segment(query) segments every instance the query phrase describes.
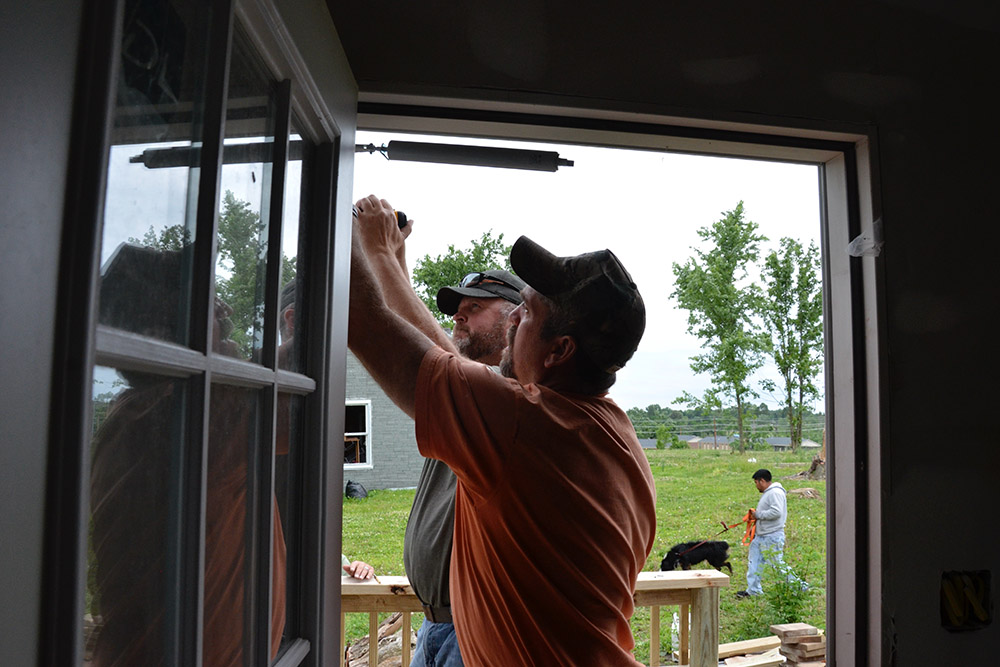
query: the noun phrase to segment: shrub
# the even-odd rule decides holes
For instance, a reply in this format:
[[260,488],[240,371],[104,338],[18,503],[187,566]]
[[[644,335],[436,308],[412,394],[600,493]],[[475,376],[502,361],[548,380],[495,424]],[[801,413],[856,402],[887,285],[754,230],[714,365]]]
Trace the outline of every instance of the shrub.
[[787,563],[780,561],[769,561],[764,566],[762,575],[763,597],[767,600],[768,612],[768,625],[775,624],[781,624],[801,621],[809,596],[809,588],[805,581],[798,577]]

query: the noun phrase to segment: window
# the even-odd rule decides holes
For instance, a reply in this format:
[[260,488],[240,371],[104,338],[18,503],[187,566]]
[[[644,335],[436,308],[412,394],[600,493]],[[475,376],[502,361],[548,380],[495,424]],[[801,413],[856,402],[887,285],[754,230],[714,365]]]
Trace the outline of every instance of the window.
[[371,401],[357,402],[347,402],[345,407],[344,466],[366,465],[370,467],[371,463],[369,452],[371,413]]
[[[317,465],[325,416],[318,378],[324,374],[324,320],[310,305],[323,302],[328,282],[329,210],[313,211],[311,195],[331,187],[329,166],[323,182],[313,164],[323,147],[308,139],[293,108],[292,81],[278,80],[239,21],[217,19],[190,0],[141,0],[126,2],[105,191],[92,407],[86,597],[83,624],[84,664],[214,664],[300,664],[309,653],[308,636],[316,637],[317,617],[307,602],[316,586],[321,556],[317,511],[303,499],[320,495],[324,481]],[[229,58],[211,47],[230,43]]]

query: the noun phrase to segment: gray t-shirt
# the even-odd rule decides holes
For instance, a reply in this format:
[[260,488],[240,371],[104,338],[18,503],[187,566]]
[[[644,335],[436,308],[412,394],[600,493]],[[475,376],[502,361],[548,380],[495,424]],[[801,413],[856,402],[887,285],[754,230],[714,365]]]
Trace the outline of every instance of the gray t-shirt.
[[[423,603],[436,607],[450,607],[449,572],[454,531],[456,476],[444,462],[434,459],[425,459],[405,533],[404,544],[404,565],[408,579],[415,594]],[[491,366],[492,370],[499,373],[499,367]]]
[[404,566],[412,588],[417,596],[423,603],[436,607],[450,607],[449,582],[450,556],[453,542],[456,477],[446,463],[435,459],[425,459],[405,533],[404,548]]

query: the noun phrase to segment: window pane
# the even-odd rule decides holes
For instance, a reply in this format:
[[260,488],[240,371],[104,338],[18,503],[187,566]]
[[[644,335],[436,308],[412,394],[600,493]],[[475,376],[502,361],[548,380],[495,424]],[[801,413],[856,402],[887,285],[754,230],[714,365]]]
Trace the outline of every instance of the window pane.
[[344,464],[360,464],[369,462],[368,453],[368,404],[347,404],[345,408],[345,425]]
[[253,532],[248,525],[247,517],[252,515],[249,504],[252,499],[247,492],[250,463],[258,441],[258,391],[225,385],[212,385],[206,499],[203,660],[205,665],[232,665],[251,664],[251,629],[250,603],[252,591],[251,564],[251,538]]
[[300,239],[299,229],[305,218],[303,191],[303,181],[305,144],[295,130],[295,122],[293,119],[284,196],[282,235],[282,288],[279,303],[280,318],[279,323],[280,344],[278,360],[280,368],[300,372],[304,370],[303,364],[306,326],[295,327],[296,322],[305,322],[302,299],[305,267],[298,260],[298,251]]
[[89,538],[85,628],[85,664],[157,665],[167,662],[167,638],[173,635],[165,610],[177,607],[170,597],[176,583],[180,465],[184,426],[185,387],[183,381],[99,367],[94,370],[90,534]]
[[264,306],[273,146],[273,122],[272,85],[267,70],[242,30],[234,31],[231,64],[221,186],[222,199],[218,224],[218,253],[216,265],[216,294],[232,311],[233,330],[230,337],[237,343],[240,358],[259,362],[263,341]]
[[[305,436],[303,422],[303,397],[280,392],[278,402],[278,412],[274,482],[277,513],[275,520],[275,551],[272,555],[272,564],[276,577],[283,576],[286,582],[296,582],[294,568],[298,555],[296,547],[300,543],[301,525],[298,520],[301,515],[301,477],[302,443]],[[297,592],[293,586],[288,586],[284,602],[287,615],[284,632],[281,638],[282,645],[299,635],[298,620],[294,613],[297,608]],[[286,565],[283,573],[278,572],[283,560]],[[279,586],[274,585],[274,595],[280,594]]]
[[[193,10],[193,3],[182,0],[130,0],[125,5],[117,99],[109,158],[102,251],[102,277],[99,318],[100,323],[182,344],[187,343],[187,316],[190,293],[190,254],[194,240],[198,174],[196,142],[200,133],[204,58],[202,50],[207,41],[206,12]],[[139,300],[156,303],[156,310],[135,308]]]
[[360,405],[347,405],[345,409],[345,433],[363,433],[367,430],[366,425],[366,406],[362,404]]

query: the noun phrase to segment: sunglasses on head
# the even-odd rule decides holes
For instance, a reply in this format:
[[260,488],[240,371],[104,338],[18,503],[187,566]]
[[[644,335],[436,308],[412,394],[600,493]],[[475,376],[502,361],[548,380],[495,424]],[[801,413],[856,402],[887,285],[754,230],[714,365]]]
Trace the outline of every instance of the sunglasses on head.
[[475,287],[482,284],[496,284],[505,286],[517,292],[519,290],[502,279],[492,277],[482,272],[472,272],[463,277],[458,286],[464,288]]

